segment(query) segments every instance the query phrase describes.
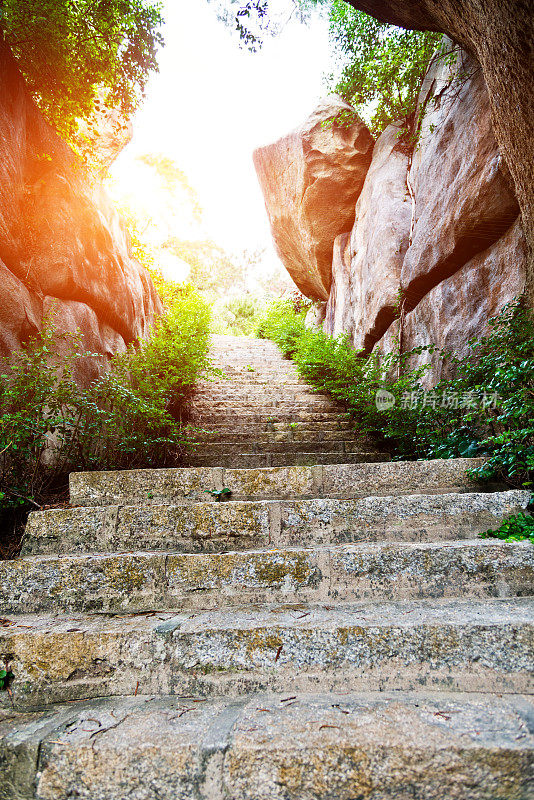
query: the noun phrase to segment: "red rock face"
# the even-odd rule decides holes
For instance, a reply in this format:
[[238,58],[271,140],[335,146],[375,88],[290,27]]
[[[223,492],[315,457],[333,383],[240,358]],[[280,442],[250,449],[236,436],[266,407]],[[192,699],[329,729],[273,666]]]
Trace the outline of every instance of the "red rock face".
[[353,310],[351,294],[350,273],[350,233],[345,233],[338,236],[334,242],[332,266],[332,280],[330,293],[326,308],[325,319],[322,329],[331,336],[336,337],[344,333],[353,335]]
[[502,168],[502,159],[493,133],[488,97],[480,70],[475,62],[447,41],[441,52],[452,52],[456,62],[450,67],[440,52],[435,58],[427,74],[419,100],[420,133],[415,149],[409,177],[415,196],[415,224],[412,242],[408,249],[402,267],[401,282],[408,309],[414,308],[423,296],[441,281],[452,275],[478,253],[483,252],[501,237],[519,215],[519,206]]
[[[484,252],[477,255],[452,276],[441,282],[426,295],[411,313],[406,314],[402,328],[402,348],[404,352],[423,346],[434,344],[441,350],[453,353],[459,358],[468,354],[468,340],[485,335],[489,331],[488,320],[495,315],[512,299],[521,295],[525,288],[527,249],[521,223],[519,218],[505,235]],[[432,357],[426,352],[413,358],[410,367],[431,364],[431,371],[427,374],[425,382],[428,386],[448,376],[437,354]],[[397,345],[395,341],[401,332],[398,320],[390,328],[377,347],[383,352],[391,352]]]
[[441,31],[448,34],[457,42],[476,55],[488,92],[488,104],[491,108],[495,134],[511,175],[521,209],[524,229],[529,247],[526,295],[534,308],[534,93],[532,89],[532,43],[534,39],[534,16],[532,2],[521,0],[407,0],[347,0],[351,5],[386,22],[415,29]]
[[[350,231],[354,220],[354,207],[362,187],[371,159],[373,140],[365,125],[353,116],[353,109],[337,97],[333,96],[323,101],[301,127],[272,145],[258,149],[254,154],[254,163],[263,192],[274,240],[279,256],[296,284],[302,292],[313,299],[327,300],[330,291],[333,242],[338,234]],[[335,122],[341,112],[350,116],[342,125]]]
[[[511,188],[493,132],[487,92],[478,66],[447,39],[440,54],[431,63],[418,102],[419,136],[412,156],[399,138],[399,124],[390,125],[375,143],[372,160],[355,207],[355,218],[350,234],[341,234],[333,239],[332,280],[323,329],[330,335],[349,334],[356,348],[370,353],[375,346],[389,353],[400,330],[396,320],[402,306],[405,312],[402,339],[403,351],[432,343],[463,356],[469,339],[487,333],[487,320],[525,289],[528,256],[520,221],[518,203]],[[441,376],[436,358],[427,381],[436,382]],[[281,187],[287,183],[278,147],[280,162],[277,167]],[[287,258],[285,262],[294,278],[295,267]],[[454,59],[442,57],[454,51]]]
[[370,168],[361,194],[356,206],[356,219],[351,233],[348,257],[350,265],[350,292],[353,311],[352,336],[356,348],[369,351],[394,319],[399,299],[400,278],[409,238],[411,214],[411,203],[406,184],[408,157],[402,150],[399,139],[402,130],[398,124],[392,124],[384,132],[376,143]]
[[6,353],[16,348],[40,327],[44,307],[52,297],[60,301],[57,308],[67,316],[57,322],[72,327],[75,318],[87,339],[88,350],[96,343],[92,334],[98,328],[106,343],[95,351],[107,353],[144,337],[161,306],[150,277],[144,268],[129,256],[126,231],[101,186],[86,179],[72,152],[46,122],[33,102],[8,50],[4,46],[0,50],[0,147],[3,157],[0,163],[0,260],[5,279],[0,287],[0,304],[13,310],[0,314],[0,347]]

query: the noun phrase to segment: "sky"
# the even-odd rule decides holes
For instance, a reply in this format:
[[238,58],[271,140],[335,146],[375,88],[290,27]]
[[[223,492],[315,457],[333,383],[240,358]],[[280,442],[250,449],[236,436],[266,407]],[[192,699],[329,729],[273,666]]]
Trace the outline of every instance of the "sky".
[[[167,0],[165,7],[165,46],[159,55],[160,71],[150,78],[145,102],[133,119],[134,137],[111,168],[111,192],[117,200],[134,208],[141,219],[147,216],[162,220],[167,212],[164,228],[175,227],[175,235],[184,238],[201,238],[205,233],[229,251],[255,250],[266,247],[266,261],[276,259],[262,196],[252,162],[252,150],[286,134],[304,120],[325,93],[324,75],[332,68],[329,50],[327,21],[316,13],[305,26],[292,18],[276,37],[267,39],[262,50],[256,54],[240,49],[234,36],[216,17],[214,7],[205,0]],[[160,154],[172,159],[186,173],[204,208],[202,231],[195,227],[187,213],[180,214],[176,208],[170,221],[157,177],[138,157],[144,154]],[[273,0],[282,20],[287,19],[292,5],[291,0]],[[176,276],[169,274],[174,268],[171,258],[166,270],[168,277],[181,278],[179,265],[175,265]]]

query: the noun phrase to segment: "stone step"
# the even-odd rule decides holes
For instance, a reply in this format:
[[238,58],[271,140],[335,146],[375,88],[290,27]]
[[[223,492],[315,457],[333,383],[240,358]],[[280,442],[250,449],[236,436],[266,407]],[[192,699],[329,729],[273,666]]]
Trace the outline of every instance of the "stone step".
[[241,441],[189,441],[188,446],[191,455],[198,456],[206,455],[213,458],[229,452],[249,454],[298,452],[325,454],[332,453],[361,453],[369,451],[369,447],[361,437],[352,439],[347,432],[340,432],[344,435],[342,439],[324,438],[309,438],[303,441],[295,439],[290,439],[282,434],[280,440],[273,438],[254,439],[246,438]]
[[307,466],[333,464],[356,464],[386,461],[390,457],[388,453],[380,452],[358,452],[354,453],[317,451],[313,452],[292,452],[242,453],[234,451],[230,452],[199,454],[188,452],[184,458],[184,466],[195,467],[205,467],[246,468],[250,469],[281,466]]
[[448,459],[444,460],[329,465],[261,468],[257,469],[229,469],[218,467],[151,469],[72,473],[70,477],[70,498],[72,506],[153,504],[193,502],[215,502],[209,490],[230,489],[229,500],[250,500],[299,498],[308,499],[324,497],[346,498],[385,494],[431,493],[435,491],[480,491],[479,485],[467,476],[467,470],[481,465],[484,459]]
[[282,800],[287,797],[308,800],[352,800],[358,798],[385,800],[437,799],[442,800],[526,800],[534,795],[532,768],[534,737],[529,723],[533,710],[531,698],[513,693],[499,698],[475,693],[344,692],[339,694],[251,694],[238,698],[210,698],[198,703],[193,697],[138,697],[101,699],[53,706],[40,714],[9,712],[5,722],[0,722],[0,797],[10,800],[72,800],[76,798],[97,800],[172,800],[196,798],[215,800]]
[[283,443],[313,444],[314,448],[318,444],[356,440],[360,444],[364,441],[368,449],[370,444],[361,434],[356,433],[352,427],[347,426],[343,429],[336,428],[312,429],[296,426],[292,428],[279,428],[272,430],[267,426],[265,430],[251,429],[230,431],[229,429],[194,430],[191,434],[191,448],[201,444],[219,444],[256,446],[272,443],[278,444]]
[[226,385],[219,387],[212,386],[204,392],[199,390],[195,395],[195,399],[199,402],[226,401],[239,403],[242,399],[262,403],[269,400],[275,401],[280,399],[280,395],[283,391],[283,398],[285,402],[297,402],[306,403],[310,401],[331,401],[328,395],[308,389],[304,386],[292,388],[287,386],[262,386],[246,385],[242,387],[236,387],[230,381]]
[[533,693],[532,667],[534,652],[533,599],[469,599],[404,601],[376,604],[270,606],[235,608],[170,615],[161,612],[123,616],[47,614],[14,616],[0,630],[0,658],[14,675],[10,696],[0,692],[0,705],[18,708],[90,697],[135,694],[172,694],[205,697],[212,695],[237,696],[250,691],[298,692],[307,691],[403,691],[424,690]]
[[210,401],[204,400],[197,400],[192,404],[191,411],[192,415],[205,414],[260,413],[273,416],[279,413],[285,415],[295,413],[319,413],[323,412],[344,413],[344,408],[330,400],[315,398],[305,403],[285,399],[279,395],[276,399],[249,400],[242,399],[237,403],[231,400],[218,399]]
[[0,563],[0,591],[3,615],[60,610],[72,612],[116,612],[215,609],[225,606],[283,603],[353,602],[357,600],[385,601],[445,597],[506,597],[534,595],[534,549],[529,542],[509,543],[479,540],[444,543],[346,545],[329,547],[242,551],[213,554],[181,554],[170,552],[140,552],[99,555],[36,556]]
[[275,435],[293,436],[302,438],[308,436],[321,439],[321,435],[335,433],[338,437],[342,432],[348,432],[357,434],[359,439],[363,438],[361,433],[356,429],[354,424],[346,419],[339,419],[319,421],[301,421],[297,422],[289,420],[269,421],[262,420],[254,423],[250,421],[240,422],[236,420],[232,422],[228,416],[223,424],[212,425],[196,423],[193,427],[193,433],[200,434],[206,438],[214,435],[223,437],[234,441],[261,439]]
[[251,426],[258,424],[277,424],[282,425],[296,421],[305,425],[323,423],[330,425],[340,422],[349,422],[348,412],[317,412],[299,411],[284,413],[279,412],[275,414],[265,413],[241,413],[239,409],[233,412],[196,414],[193,418],[193,425],[198,425],[218,427]]
[[278,547],[389,541],[435,541],[474,538],[480,532],[499,525],[503,518],[526,508],[530,501],[530,492],[517,490],[492,493],[477,493],[365,497],[361,499],[323,499],[183,504],[178,505],[154,504],[62,509],[34,512],[30,514],[22,545],[23,555],[144,550],[175,550],[181,552],[219,552],[264,547]]
[[308,391],[315,392],[315,388],[301,377],[294,371],[285,371],[264,369],[251,371],[247,368],[238,370],[225,368],[224,374],[220,379],[212,381],[203,381],[197,385],[196,391],[204,391],[208,392],[212,389],[225,391],[225,388],[240,390],[244,387],[252,387],[269,386],[276,384],[299,391],[304,388]]

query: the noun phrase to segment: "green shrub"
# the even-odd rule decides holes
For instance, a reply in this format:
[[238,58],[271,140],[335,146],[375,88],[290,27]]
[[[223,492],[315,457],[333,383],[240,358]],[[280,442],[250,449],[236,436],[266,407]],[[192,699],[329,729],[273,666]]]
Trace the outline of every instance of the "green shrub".
[[[480,339],[471,341],[468,356],[460,359],[432,348],[418,348],[400,355],[394,352],[386,356],[366,356],[354,350],[346,337],[330,338],[319,330],[305,330],[304,311],[295,311],[292,301],[278,301],[269,309],[259,328],[259,335],[274,339],[285,355],[293,358],[301,375],[317,388],[327,392],[345,404],[352,413],[362,431],[377,435],[387,442],[396,456],[404,458],[445,458],[482,455],[486,457],[484,465],[471,471],[475,477],[485,480],[501,480],[513,486],[531,486],[534,473],[534,322],[532,313],[516,302],[510,303],[490,322],[488,334]],[[425,392],[422,380],[430,365],[411,368],[414,356],[420,355],[425,350],[443,362],[455,377],[440,382],[431,392]],[[392,394],[396,403],[385,409],[378,409],[374,398],[380,389]]]
[[256,330],[256,335],[260,338],[268,338],[276,342],[286,357],[294,357],[296,350],[297,344],[306,331],[305,324],[305,317],[308,310],[311,306],[311,302],[296,294],[288,298],[273,301],[259,321]]
[[479,534],[482,538],[497,538],[509,542],[527,540],[534,544],[534,516],[528,513],[521,513],[511,517],[504,521],[500,527],[494,530],[489,530],[483,533]]
[[0,397],[0,512],[24,512],[65,495],[68,473],[74,470],[131,468],[176,463],[187,442],[186,420],[188,404],[198,378],[209,373],[209,308],[191,287],[168,286],[165,298],[166,312],[156,323],[151,336],[137,349],[130,347],[127,352],[113,358],[107,370],[86,389],[78,388],[72,376],[77,360],[88,356],[81,346],[79,336],[64,337],[60,371],[53,357],[59,342],[51,319],[46,320],[42,332],[23,349],[1,364]]
[[213,333],[238,336],[250,336],[254,334],[259,320],[265,308],[265,301],[251,295],[243,295],[216,302],[212,309],[212,322],[211,329]]

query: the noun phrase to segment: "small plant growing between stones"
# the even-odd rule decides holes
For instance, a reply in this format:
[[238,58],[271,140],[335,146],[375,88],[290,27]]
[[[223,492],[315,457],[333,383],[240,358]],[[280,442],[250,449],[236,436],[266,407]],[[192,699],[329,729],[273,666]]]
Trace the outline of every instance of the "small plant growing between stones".
[[220,502],[223,501],[231,496],[232,492],[227,486],[219,490],[205,490],[204,489],[205,493],[209,493],[213,497],[214,497],[216,502]]
[[5,668],[0,670],[0,691],[9,690],[9,687],[14,678],[14,674],[10,669]]

